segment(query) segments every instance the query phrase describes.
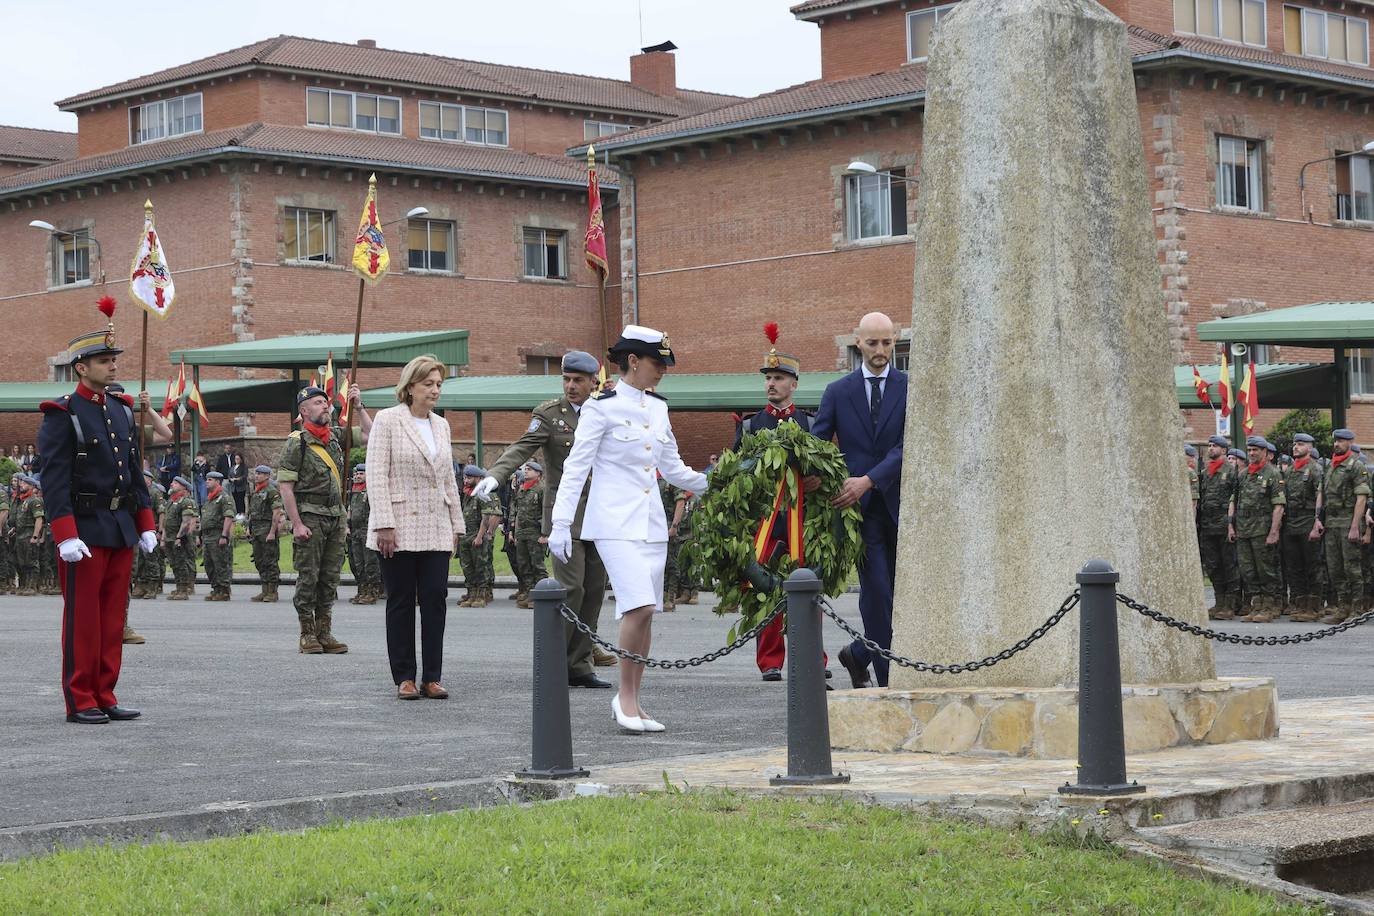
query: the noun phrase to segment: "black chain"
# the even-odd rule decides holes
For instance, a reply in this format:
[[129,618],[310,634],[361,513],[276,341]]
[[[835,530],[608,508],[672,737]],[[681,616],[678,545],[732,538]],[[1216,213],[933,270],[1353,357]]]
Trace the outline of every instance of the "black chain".
[[1149,618],[1173,628],[1201,637],[1233,644],[1252,646],[1256,645],[1271,646],[1313,642],[1345,631],[1374,620],[1374,610],[1322,630],[1279,636],[1250,636],[1213,630],[1185,622],[1153,609],[1126,596],[1118,593],[1117,602]]
[[784,599],[763,619],[755,626],[724,647],[701,656],[684,659],[655,659],[626,650],[602,638],[587,624],[580,620],[566,604],[560,604],[559,610],[564,619],[602,649],[623,659],[651,667],[680,670],[713,662],[730,654],[753,639],[776,618],[783,612],[786,603]]
[[829,617],[846,633],[864,645],[872,652],[898,665],[920,671],[938,674],[958,674],[975,671],[1009,659],[1024,650],[1047,633],[1062,620],[1065,615],[1079,603],[1079,592],[1076,588],[1064,601],[1059,608],[1029,635],[1008,648],[992,656],[959,664],[942,664],[917,661],[898,655],[870,640],[846,622],[823,596],[818,599],[822,612]]

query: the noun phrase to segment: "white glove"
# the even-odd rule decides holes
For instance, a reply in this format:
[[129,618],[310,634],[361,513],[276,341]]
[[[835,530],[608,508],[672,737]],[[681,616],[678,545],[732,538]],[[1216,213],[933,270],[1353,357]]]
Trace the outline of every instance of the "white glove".
[[157,537],[155,533],[151,531],[145,531],[140,535],[139,542],[140,549],[146,554],[151,554],[157,547]]
[[68,563],[79,562],[83,557],[88,558],[92,555],[87,545],[79,538],[69,538],[59,544],[59,553],[62,560]]
[[499,485],[499,481],[494,477],[489,475],[485,477],[474,486],[473,495],[480,500],[484,502],[489,501],[491,494],[496,490]]
[[570,527],[558,526],[553,528],[549,537],[548,545],[552,554],[562,562],[567,563],[571,558],[573,547],[573,540],[571,534]]

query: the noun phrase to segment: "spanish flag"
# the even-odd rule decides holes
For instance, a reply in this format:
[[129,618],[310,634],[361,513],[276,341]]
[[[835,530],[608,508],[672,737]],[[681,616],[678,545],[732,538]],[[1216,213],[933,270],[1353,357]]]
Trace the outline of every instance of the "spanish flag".
[[1240,389],[1238,402],[1243,408],[1243,427],[1247,434],[1253,433],[1259,405],[1253,357],[1248,363]]
[[331,405],[337,403],[335,375],[332,359],[332,351],[328,353],[327,363],[324,372],[321,378],[321,386],[326,393],[327,399]]
[[187,393],[187,399],[191,407],[194,409],[202,427],[208,427],[208,417],[203,398],[198,388],[193,379],[188,382]]
[[1232,405],[1234,401],[1232,387],[1231,376],[1225,348],[1223,347],[1220,360],[1220,379],[1219,383],[1222,402],[1220,408],[1220,413],[1222,417],[1230,416]]
[[1210,395],[1208,385],[1201,375],[1196,365],[1193,365],[1194,384],[1198,399],[1210,408],[1213,406]]
[[184,360],[183,358],[177,378],[169,381],[162,411],[164,418],[170,418],[180,402],[186,391],[186,381]]
[[350,391],[349,377],[346,369],[342,375],[339,385],[339,401],[341,405],[340,409],[339,422],[341,427],[347,428],[350,416],[350,405],[348,398]]
[[369,179],[369,189],[355,242],[352,262],[355,272],[364,280],[375,283],[385,275],[389,267],[389,253],[386,247],[376,204],[376,177],[374,173]]

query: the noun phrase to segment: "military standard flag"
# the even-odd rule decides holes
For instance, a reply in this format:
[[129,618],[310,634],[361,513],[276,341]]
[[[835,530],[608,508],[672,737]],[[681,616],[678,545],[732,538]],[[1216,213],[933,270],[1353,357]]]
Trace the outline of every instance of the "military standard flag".
[[603,209],[599,191],[599,183],[596,172],[594,146],[588,145],[588,199],[589,213],[585,239],[585,259],[588,267],[598,274],[600,281],[604,283],[608,270],[608,266]]
[[163,416],[169,419],[176,409],[185,393],[186,389],[185,367],[183,359],[177,378],[169,381],[162,411]]
[[1248,363],[1240,388],[1238,403],[1243,409],[1242,413],[1244,430],[1248,434],[1253,433],[1259,408],[1259,403],[1255,373],[1255,366],[1252,357]]
[[324,372],[321,378],[321,386],[326,393],[327,399],[331,405],[337,403],[335,373],[332,360],[332,350],[328,355],[327,361]]
[[1194,384],[1198,399],[1210,408],[1213,407],[1208,385],[1201,375],[1196,365],[1193,365]]
[[1221,397],[1220,413],[1222,417],[1229,417],[1234,400],[1232,388],[1232,381],[1225,348],[1223,347],[1220,360],[1220,376],[1219,385]]
[[386,247],[376,203],[376,178],[374,173],[369,179],[368,193],[355,242],[352,262],[355,272],[364,280],[375,283],[385,275],[389,267],[389,253]]
[[175,287],[160,239],[156,230],[151,200],[145,200],[145,219],[142,235],[131,267],[130,282],[130,294],[139,305],[152,314],[160,318],[165,318],[175,298]]

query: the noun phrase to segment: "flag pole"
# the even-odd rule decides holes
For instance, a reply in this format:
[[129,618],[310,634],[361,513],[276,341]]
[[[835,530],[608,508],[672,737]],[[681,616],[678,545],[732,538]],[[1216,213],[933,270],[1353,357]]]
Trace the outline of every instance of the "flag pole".
[[[146,391],[147,363],[148,313],[145,308],[142,312],[142,334],[141,357],[140,389],[139,450],[140,462],[146,459],[146,429],[150,405],[142,405],[141,394]],[[143,472],[140,467],[137,472]]]
[[[350,368],[350,396],[353,381],[356,377],[358,365],[363,300],[366,282],[359,277],[355,325]],[[350,457],[352,441],[351,431],[353,423],[351,414],[344,426],[344,462],[346,477],[340,484],[344,501],[347,506],[350,499],[350,488],[346,485],[351,479]]]

